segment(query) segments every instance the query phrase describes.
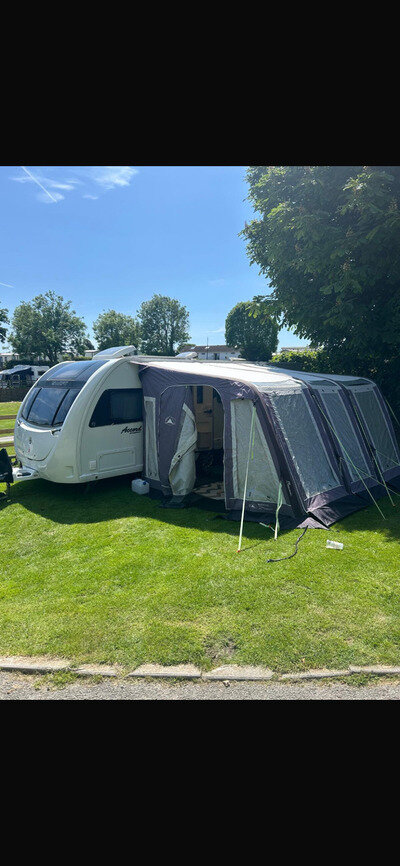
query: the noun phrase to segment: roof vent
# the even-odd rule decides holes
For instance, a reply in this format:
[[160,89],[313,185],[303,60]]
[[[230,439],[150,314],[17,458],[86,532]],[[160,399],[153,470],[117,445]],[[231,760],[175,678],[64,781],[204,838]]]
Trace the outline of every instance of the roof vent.
[[137,350],[135,346],[121,346],[119,347],[111,347],[96,353],[93,357],[97,359],[103,359],[120,358],[135,355],[137,354]]

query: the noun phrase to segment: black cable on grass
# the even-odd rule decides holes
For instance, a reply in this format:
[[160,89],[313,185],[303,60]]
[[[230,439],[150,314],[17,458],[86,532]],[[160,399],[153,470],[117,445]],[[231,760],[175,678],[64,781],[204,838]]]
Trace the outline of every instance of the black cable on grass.
[[298,547],[299,543],[305,534],[308,528],[309,527],[305,527],[305,528],[301,534],[298,538],[295,543],[295,549],[293,553],[287,556],[276,559],[267,559],[267,563],[273,563],[282,561],[287,560],[294,557],[298,551]]

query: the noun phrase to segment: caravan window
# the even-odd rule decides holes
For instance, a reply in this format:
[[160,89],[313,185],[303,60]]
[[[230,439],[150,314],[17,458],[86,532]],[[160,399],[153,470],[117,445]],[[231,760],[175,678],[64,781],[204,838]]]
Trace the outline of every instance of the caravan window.
[[22,408],[21,413],[22,417],[26,420],[28,419],[29,413],[33,403],[39,393],[39,389],[32,389],[27,396]]
[[65,419],[67,414],[80,390],[78,389],[71,389],[65,392],[65,396],[60,405],[54,418],[53,425],[55,426],[62,425]]
[[61,426],[80,389],[48,388],[36,388],[31,390],[26,401],[23,406],[21,415],[24,419],[35,425],[48,427],[53,426]]
[[38,381],[27,397],[22,407],[21,415],[26,420],[35,425],[49,427],[62,425],[76,397],[91,376],[103,365],[106,361],[84,362],[65,362],[43,373]]
[[47,389],[39,389],[36,399],[34,400],[28,413],[28,418],[29,422],[39,426],[52,426],[53,419],[58,409],[58,408],[66,393],[64,389],[51,388]]
[[142,395],[142,388],[135,389],[112,389],[104,391],[99,400],[93,412],[89,426],[95,427],[137,422],[143,420]]

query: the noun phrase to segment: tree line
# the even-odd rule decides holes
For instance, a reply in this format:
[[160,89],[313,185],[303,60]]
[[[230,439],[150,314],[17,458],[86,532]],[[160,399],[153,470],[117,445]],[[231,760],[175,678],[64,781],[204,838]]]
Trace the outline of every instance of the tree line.
[[[85,322],[72,308],[71,302],[50,291],[19,304],[15,309],[8,338],[15,352],[28,361],[36,357],[47,359],[54,365],[63,355],[76,358],[84,355],[85,350],[95,348],[88,337]],[[135,345],[143,354],[172,356],[189,343],[189,313],[186,307],[173,298],[156,293],[150,300],[142,303],[136,317],[118,312],[113,309],[101,312],[93,324],[93,331],[99,350],[121,345]],[[239,303],[231,310],[226,321],[226,338],[231,348],[239,348],[249,360],[267,360],[276,349],[278,328],[274,321],[258,320],[248,314],[248,303]],[[7,311],[3,309],[0,313],[0,342],[5,342],[7,331],[4,325],[9,324]]]
[[[50,290],[16,306],[11,323],[12,330],[8,333],[5,326],[10,323],[5,309],[0,309],[0,342],[4,343],[8,339],[14,351],[26,359],[37,357],[46,358],[54,365],[63,354],[74,358],[84,355],[85,350],[95,348],[88,337],[86,323],[72,308],[72,303]],[[99,350],[120,345],[134,345],[146,354],[163,355],[174,355],[178,346],[189,339],[189,311],[175,299],[156,294],[150,300],[142,303],[136,317],[120,313],[112,309],[100,313],[93,325],[93,331]]]

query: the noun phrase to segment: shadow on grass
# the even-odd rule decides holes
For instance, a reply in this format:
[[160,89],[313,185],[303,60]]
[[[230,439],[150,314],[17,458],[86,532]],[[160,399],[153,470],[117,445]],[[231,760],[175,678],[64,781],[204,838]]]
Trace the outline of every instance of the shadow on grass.
[[384,493],[377,498],[380,512],[375,504],[366,505],[362,506],[360,510],[343,519],[330,528],[328,532],[340,532],[343,527],[347,533],[364,532],[379,533],[389,542],[398,542],[400,539],[400,497],[392,492],[392,500],[396,504],[392,505],[386,493]]
[[[217,510],[212,510],[208,507],[191,505],[183,508],[165,508],[161,506],[162,499],[132,494],[130,487],[131,478],[127,475],[115,478],[102,480],[92,484],[88,488],[84,485],[61,485],[39,479],[15,484],[11,489],[11,501],[6,509],[12,520],[12,510],[16,503],[34,514],[59,524],[80,524],[87,525],[127,518],[153,519],[167,524],[238,536],[240,526],[237,522],[224,519],[225,509],[217,506]],[[253,522],[246,522],[246,536],[263,541],[271,534],[269,530]]]
[[[223,503],[219,503],[211,510],[209,502],[202,502],[182,508],[168,509],[161,507],[161,499],[133,494],[130,488],[131,476],[122,476],[110,479],[105,479],[89,485],[61,485],[39,479],[15,484],[11,489],[11,502],[6,508],[12,512],[13,506],[17,503],[27,510],[58,524],[92,524],[132,517],[158,520],[166,524],[224,533],[234,536],[239,532],[239,522],[223,519],[225,512]],[[400,537],[400,497],[394,497],[396,507],[392,506],[387,496],[379,500],[379,505],[386,519],[383,519],[375,506],[365,507],[342,520],[330,528],[329,532],[363,532],[367,531],[383,533],[389,541],[398,541]],[[270,537],[270,530],[256,522],[245,521],[247,538],[263,541]],[[292,525],[286,528],[281,525],[280,536],[294,529]],[[275,520],[271,514],[271,524]]]

